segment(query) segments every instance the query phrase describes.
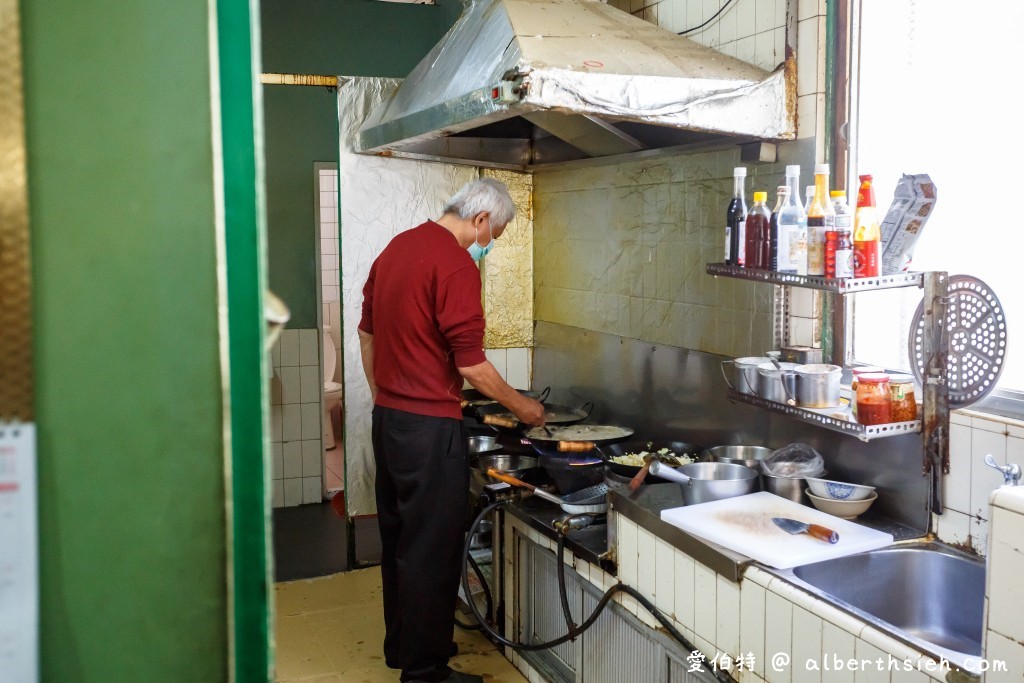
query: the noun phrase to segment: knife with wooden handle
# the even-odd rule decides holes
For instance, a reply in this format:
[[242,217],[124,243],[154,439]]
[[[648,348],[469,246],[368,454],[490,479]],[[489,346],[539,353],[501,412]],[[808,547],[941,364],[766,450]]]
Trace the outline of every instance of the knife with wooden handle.
[[827,527],[816,524],[811,524],[788,518],[774,517],[771,519],[776,525],[788,533],[793,534],[806,533],[815,538],[828,543],[834,544],[839,541],[839,534],[835,531]]

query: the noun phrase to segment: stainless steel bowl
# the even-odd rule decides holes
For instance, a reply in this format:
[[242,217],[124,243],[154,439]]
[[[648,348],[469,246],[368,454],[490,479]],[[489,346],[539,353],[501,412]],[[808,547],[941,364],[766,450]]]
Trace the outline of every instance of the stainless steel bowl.
[[804,492],[806,486],[804,477],[784,477],[772,475],[762,472],[761,477],[764,490],[804,505],[810,505],[810,501]]
[[709,448],[704,451],[708,459],[719,462],[744,465],[760,472],[760,461],[768,457],[774,452],[771,448],[760,446],[736,445],[722,445]]
[[491,452],[501,449],[497,441],[497,437],[493,436],[472,436],[468,438],[468,446],[470,455]]
[[478,495],[487,484],[497,483],[497,480],[487,476],[487,469],[491,468],[520,479],[524,472],[538,466],[538,458],[531,456],[500,454],[480,455],[470,460],[471,484],[471,491]]

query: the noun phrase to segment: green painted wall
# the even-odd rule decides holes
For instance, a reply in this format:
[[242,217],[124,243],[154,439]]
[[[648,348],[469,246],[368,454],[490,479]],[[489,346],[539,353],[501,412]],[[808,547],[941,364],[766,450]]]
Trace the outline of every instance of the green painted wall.
[[[436,43],[461,13],[459,0],[444,0],[438,5],[420,5],[369,0],[265,0],[261,3],[263,71],[270,73],[404,77]],[[264,86],[269,287],[287,303],[292,313],[289,328],[313,328],[317,320],[316,263],[313,163],[338,161],[337,98],[328,88],[295,86]]]
[[224,681],[227,669],[226,538],[211,129],[208,2],[169,3],[51,0],[22,3],[30,210],[32,232],[39,457],[42,680],[49,681]]

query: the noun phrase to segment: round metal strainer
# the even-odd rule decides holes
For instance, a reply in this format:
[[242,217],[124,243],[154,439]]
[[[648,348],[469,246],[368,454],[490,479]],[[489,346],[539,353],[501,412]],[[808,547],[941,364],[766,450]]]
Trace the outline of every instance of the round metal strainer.
[[[975,277],[964,275],[952,275],[948,283],[949,302],[946,319],[949,342],[947,374],[950,408],[961,408],[980,400],[993,390],[1002,371],[1007,347],[1007,327],[1004,311],[997,297],[985,283]],[[924,366],[926,361],[923,357],[924,318],[924,300],[918,306],[911,324],[909,345],[911,366],[917,382],[923,383]]]

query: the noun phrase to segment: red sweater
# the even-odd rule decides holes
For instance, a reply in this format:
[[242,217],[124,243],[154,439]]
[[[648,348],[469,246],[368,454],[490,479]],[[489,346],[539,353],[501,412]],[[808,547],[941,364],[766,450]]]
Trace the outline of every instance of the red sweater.
[[483,337],[485,324],[481,302],[481,284],[479,271],[466,249],[461,247],[452,233],[432,220],[397,235],[374,262],[363,290],[362,318],[358,329],[373,335],[374,380],[377,386],[376,404],[417,414],[461,419],[461,392],[463,380],[457,368],[473,366],[484,362]]

